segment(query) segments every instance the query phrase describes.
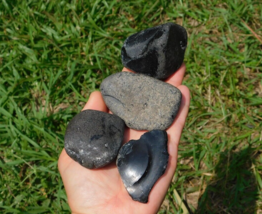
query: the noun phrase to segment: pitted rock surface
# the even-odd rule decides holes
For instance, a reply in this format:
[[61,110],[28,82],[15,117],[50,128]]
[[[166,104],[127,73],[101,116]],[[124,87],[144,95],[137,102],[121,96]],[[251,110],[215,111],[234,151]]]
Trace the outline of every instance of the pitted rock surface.
[[182,64],[187,44],[187,33],[185,29],[181,26],[173,23],[167,23],[162,25],[150,28],[129,36],[125,41],[121,51],[122,62],[124,66],[138,73],[142,73],[159,79],[164,79],[168,77],[174,73]]
[[117,156],[119,150],[121,146],[124,134],[125,125],[123,120],[117,116],[103,112],[92,110],[85,110],[78,114],[72,119],[68,125],[65,136],[65,140],[64,144],[67,154],[73,159],[83,166],[90,169],[95,168],[99,168],[104,166],[114,161]]
[[133,129],[140,130],[151,130],[156,129],[165,130],[171,125],[179,109],[182,95],[179,89],[169,84],[145,75],[126,72],[119,72],[104,79],[100,87],[103,98],[108,108],[115,114],[124,120],[127,126]]

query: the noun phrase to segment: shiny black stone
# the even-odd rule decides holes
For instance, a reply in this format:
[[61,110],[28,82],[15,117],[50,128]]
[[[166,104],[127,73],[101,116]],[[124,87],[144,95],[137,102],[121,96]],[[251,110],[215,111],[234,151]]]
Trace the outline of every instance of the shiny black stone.
[[103,112],[99,111],[91,110],[85,110],[78,114],[72,119],[68,125],[65,135],[65,139],[64,143],[65,149],[68,155],[73,159],[83,166],[90,169],[95,168],[99,168],[104,166],[114,161],[117,156],[119,150],[121,146],[124,134],[125,125],[123,120],[117,116]]
[[185,29],[181,26],[173,23],[167,23],[162,25],[150,28],[129,36],[125,41],[121,51],[122,62],[124,66],[138,73],[142,73],[159,79],[164,79],[168,77],[174,73],[182,64],[187,44],[187,33]]
[[143,203],[147,203],[149,194],[155,183],[164,173],[166,169],[168,162],[169,155],[167,151],[167,135],[166,131],[158,130],[154,130],[143,134],[139,140],[132,140],[127,143],[123,145],[119,152],[117,159],[117,165],[120,175],[125,186],[129,194],[133,200],[138,201]]

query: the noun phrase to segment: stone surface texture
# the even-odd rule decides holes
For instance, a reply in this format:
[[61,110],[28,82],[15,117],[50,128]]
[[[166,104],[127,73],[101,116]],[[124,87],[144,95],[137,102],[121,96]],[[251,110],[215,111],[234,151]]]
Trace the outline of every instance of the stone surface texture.
[[168,77],[174,73],[182,64],[187,44],[187,33],[185,29],[181,26],[173,23],[167,23],[162,25],[150,28],[129,36],[125,41],[121,51],[122,62],[124,66],[138,73],[142,73],[159,79],[164,79]]
[[115,115],[110,114],[103,112],[92,110],[85,110],[78,114],[72,119],[68,125],[65,136],[65,141],[64,143],[67,154],[73,159],[83,166],[90,169],[95,168],[99,168],[104,166],[114,161],[122,144],[124,133],[125,126],[123,120]]
[[149,130],[158,129],[165,130],[171,125],[179,109],[182,95],[179,89],[169,84],[145,75],[127,72],[120,72],[110,76],[103,80],[100,89],[107,107],[115,114],[124,120],[127,126],[133,129],[140,130]]
[[168,162],[169,155],[167,151],[167,135],[166,131],[158,130],[154,130],[143,134],[139,140],[132,140],[125,144],[120,150],[117,159],[117,165],[120,175],[125,186],[128,192],[132,199],[143,203],[147,203],[149,194],[156,181],[163,175],[166,169]]

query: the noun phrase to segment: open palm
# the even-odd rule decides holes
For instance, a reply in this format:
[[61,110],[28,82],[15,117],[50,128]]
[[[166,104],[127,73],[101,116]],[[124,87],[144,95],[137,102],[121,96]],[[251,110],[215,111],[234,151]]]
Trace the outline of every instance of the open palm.
[[[120,214],[137,213],[148,214],[157,212],[165,196],[175,171],[177,162],[177,153],[179,141],[188,111],[190,98],[189,91],[186,86],[181,85],[185,71],[185,65],[183,64],[176,73],[169,78],[166,82],[179,88],[182,94],[182,99],[179,112],[173,124],[167,129],[168,137],[168,144],[169,162],[165,173],[156,183],[150,193],[147,204],[145,204],[132,200],[124,186],[115,163],[99,169],[87,169],[83,167],[68,156],[63,148],[58,163],[59,170],[66,190],[69,205],[73,213],[77,214],[88,213],[97,213],[101,214],[106,213]],[[109,112],[103,100],[100,92],[93,92],[90,97],[83,110],[90,109]],[[125,132],[124,143],[125,143],[132,139],[137,140],[145,131],[139,131],[127,128]],[[124,68],[123,70],[127,71],[129,70]]]

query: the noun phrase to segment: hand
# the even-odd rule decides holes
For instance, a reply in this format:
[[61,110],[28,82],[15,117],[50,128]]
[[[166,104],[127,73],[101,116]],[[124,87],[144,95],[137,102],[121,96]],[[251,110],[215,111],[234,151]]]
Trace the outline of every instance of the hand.
[[[185,72],[185,65],[183,64],[176,73],[165,81],[179,88],[182,93],[182,99],[180,109],[178,114],[172,125],[167,129],[168,137],[168,144],[169,162],[165,172],[156,183],[150,193],[148,203],[145,204],[132,200],[124,186],[115,163],[100,169],[94,169],[90,170],[83,167],[68,156],[64,149],[61,154],[58,163],[58,167],[63,180],[68,199],[69,206],[74,214],[87,213],[91,214],[96,213],[100,214],[107,213],[119,214],[137,213],[147,214],[156,213],[159,209],[169,187],[175,171],[177,163],[177,154],[179,141],[185,122],[189,108],[190,96],[189,89],[185,86],[181,85]],[[90,109],[109,112],[103,100],[100,92],[96,91],[91,94],[90,97],[83,110]],[[125,143],[132,139],[139,139],[140,137],[145,131],[139,131],[127,128],[124,139],[124,143]],[[129,70],[124,68],[123,70]]]

